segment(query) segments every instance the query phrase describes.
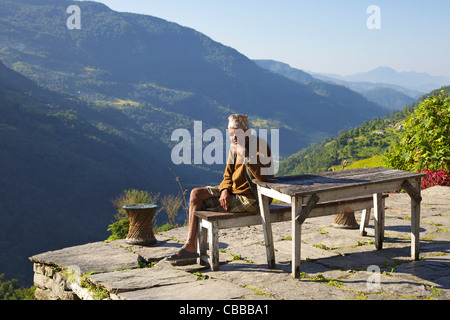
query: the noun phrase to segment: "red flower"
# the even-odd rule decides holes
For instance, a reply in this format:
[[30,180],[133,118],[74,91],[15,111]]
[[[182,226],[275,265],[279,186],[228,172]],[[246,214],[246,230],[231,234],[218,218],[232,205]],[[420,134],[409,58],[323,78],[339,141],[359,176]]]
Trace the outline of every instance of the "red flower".
[[[431,171],[427,169],[422,170],[424,171],[422,172],[426,174],[426,176],[422,178],[421,188],[423,189],[434,186],[450,186],[450,173],[442,169],[441,169],[436,172]],[[421,170],[418,171],[421,172]]]

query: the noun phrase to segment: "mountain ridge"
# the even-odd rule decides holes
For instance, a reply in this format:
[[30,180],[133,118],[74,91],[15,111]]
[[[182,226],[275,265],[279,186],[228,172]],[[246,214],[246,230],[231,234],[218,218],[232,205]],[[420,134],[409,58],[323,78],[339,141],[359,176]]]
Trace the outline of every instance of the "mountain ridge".
[[[401,109],[406,105],[413,103],[416,100],[412,97],[418,93],[396,85],[380,84],[376,84],[344,81],[323,76],[312,75],[299,69],[293,68],[288,64],[272,60],[253,60],[260,66],[272,72],[306,85],[315,88],[319,87],[320,92],[327,92],[341,90],[343,95],[345,90],[351,90],[362,95],[370,101],[375,103],[389,110],[394,110]],[[339,89],[340,86],[344,88]]]
[[424,94],[440,87],[450,84],[450,78],[441,76],[433,76],[425,72],[407,71],[403,71],[399,72],[392,68],[387,66],[380,66],[365,72],[361,72],[344,76],[335,74],[313,73],[313,76],[317,76],[318,78],[323,77],[351,82],[367,82],[377,84],[387,84],[401,86],[410,90],[418,91],[420,95]]

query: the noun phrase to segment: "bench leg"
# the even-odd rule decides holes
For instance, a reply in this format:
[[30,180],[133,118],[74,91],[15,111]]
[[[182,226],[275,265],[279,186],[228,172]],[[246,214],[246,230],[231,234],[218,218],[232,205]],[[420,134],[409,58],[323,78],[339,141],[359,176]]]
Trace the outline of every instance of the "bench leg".
[[371,208],[369,207],[368,209],[362,210],[360,226],[360,233],[362,236],[366,236],[367,234],[367,233],[365,229],[368,226],[370,218]]
[[210,256],[210,266],[212,271],[218,271],[219,269],[219,251],[218,230],[218,225],[217,221],[213,221],[212,223],[211,221],[210,227],[208,231]]
[[204,227],[203,226],[203,220],[199,218],[198,227],[198,245],[197,245],[199,257],[198,262],[201,265],[206,265],[207,261],[207,259],[205,260],[206,253],[207,249],[208,235],[208,229]]
[[381,250],[384,238],[384,222],[385,218],[384,205],[384,200],[381,193],[378,193],[373,195],[374,216],[375,238],[375,245],[377,250]]

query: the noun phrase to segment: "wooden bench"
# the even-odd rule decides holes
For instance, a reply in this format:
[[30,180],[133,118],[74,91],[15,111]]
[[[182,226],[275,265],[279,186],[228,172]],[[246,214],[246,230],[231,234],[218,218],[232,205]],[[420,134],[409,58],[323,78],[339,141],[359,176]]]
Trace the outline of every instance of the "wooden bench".
[[[198,219],[198,242],[199,264],[204,265],[209,264],[213,272],[219,270],[219,240],[218,231],[221,229],[258,225],[262,224],[260,213],[243,212],[241,213],[228,213],[208,211],[198,211],[194,214]],[[345,209],[350,208],[354,211],[362,211],[360,230],[361,235],[366,236],[365,228],[367,227],[370,217],[370,213],[373,206],[373,195],[335,201],[325,202],[319,202],[310,213],[309,218],[335,214],[343,212]],[[284,203],[273,203],[270,205],[271,223],[287,221],[291,221],[291,205]],[[384,208],[384,201],[387,195],[383,195],[382,200],[382,208]],[[206,253],[209,242],[209,257]],[[385,231],[381,230],[382,234]]]

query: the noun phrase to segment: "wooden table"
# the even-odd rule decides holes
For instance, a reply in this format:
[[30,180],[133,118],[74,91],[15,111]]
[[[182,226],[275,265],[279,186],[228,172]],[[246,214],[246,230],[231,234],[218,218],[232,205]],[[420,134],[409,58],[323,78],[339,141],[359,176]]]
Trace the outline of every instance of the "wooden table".
[[422,174],[378,167],[379,168],[364,168],[329,172],[272,178],[264,182],[254,179],[253,183],[257,184],[261,216],[265,240],[267,257],[269,268],[275,268],[275,258],[271,224],[269,210],[269,197],[291,204],[292,226],[292,274],[295,279],[300,273],[301,226],[318,201],[331,201],[361,196],[373,195],[374,211],[375,243],[377,250],[381,249],[384,235],[384,206],[382,206],[382,193],[404,189],[411,198],[411,257],[416,261],[419,257],[420,205],[421,201],[421,178],[426,175]]

